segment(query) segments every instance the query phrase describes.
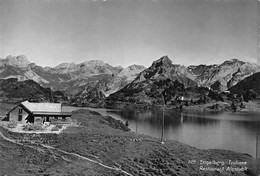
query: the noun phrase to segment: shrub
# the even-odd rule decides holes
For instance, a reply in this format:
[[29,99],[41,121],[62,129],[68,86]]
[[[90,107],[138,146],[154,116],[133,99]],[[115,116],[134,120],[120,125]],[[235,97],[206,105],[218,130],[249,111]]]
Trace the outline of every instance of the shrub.
[[244,97],[248,102],[248,100],[252,100],[256,99],[257,95],[257,94],[253,89],[249,89],[249,91],[248,89],[244,95]]
[[42,131],[43,129],[42,125],[33,124],[29,124],[25,126],[24,126],[23,130],[26,131]]
[[237,107],[234,101],[232,101],[231,107],[234,112],[238,111],[237,110]]
[[57,128],[60,129],[63,127],[61,124],[56,125]]
[[211,107],[211,109],[218,109],[219,108],[219,104],[217,102],[215,105],[214,103]]
[[7,128],[15,128],[17,126],[17,122],[14,121],[10,121],[7,126],[9,127]]
[[244,104],[241,102],[240,107],[240,108],[244,109],[242,108],[246,108]]
[[53,131],[59,131],[59,128],[56,126],[55,126],[50,130]]

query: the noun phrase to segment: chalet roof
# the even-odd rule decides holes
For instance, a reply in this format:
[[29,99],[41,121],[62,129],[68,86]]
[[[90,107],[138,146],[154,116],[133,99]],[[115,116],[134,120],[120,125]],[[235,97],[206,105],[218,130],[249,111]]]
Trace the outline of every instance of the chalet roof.
[[20,103],[32,112],[57,112],[57,113],[61,112],[62,108],[61,110],[61,104],[59,103],[33,103],[26,101]]

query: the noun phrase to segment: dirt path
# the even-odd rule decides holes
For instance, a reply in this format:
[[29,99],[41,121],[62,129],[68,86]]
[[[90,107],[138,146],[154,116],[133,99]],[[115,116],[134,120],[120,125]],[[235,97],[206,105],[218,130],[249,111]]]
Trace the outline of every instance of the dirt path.
[[49,149],[56,150],[65,154],[72,155],[73,155],[79,158],[92,162],[108,169],[119,171],[127,175],[131,176],[133,175],[129,173],[121,169],[122,168],[112,167],[108,166],[102,163],[91,159],[75,153],[67,152],[63,150],[58,149],[51,146],[46,145],[42,144],[39,144],[42,146]]
[[[104,164],[98,161],[93,160],[84,156],[74,153],[63,151],[65,150],[58,149],[54,147],[48,145],[42,144],[37,144],[39,145],[50,150],[55,150],[68,155],[72,155],[82,159],[99,165],[105,168],[118,171],[130,176],[132,176],[133,175],[123,170],[119,167],[111,167]],[[26,144],[21,143],[16,140],[9,138],[3,135],[3,134],[0,130],[0,135],[4,140],[20,145],[32,148],[38,150],[36,149],[42,150],[38,147],[33,147],[29,145],[24,145]],[[66,161],[71,161],[69,160],[62,156],[62,158]],[[36,144],[30,141],[30,143],[35,145]]]

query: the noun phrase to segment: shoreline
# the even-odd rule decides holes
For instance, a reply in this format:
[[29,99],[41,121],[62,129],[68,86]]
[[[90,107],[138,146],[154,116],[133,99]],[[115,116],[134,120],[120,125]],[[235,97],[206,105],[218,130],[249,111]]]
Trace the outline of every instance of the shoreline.
[[[248,155],[231,151],[215,149],[202,150],[176,141],[168,140],[164,140],[164,144],[161,144],[159,139],[149,136],[136,133],[131,131],[120,121],[108,116],[103,116],[94,111],[80,109],[73,112],[72,118],[78,121],[79,126],[72,126],[67,128],[59,134],[22,134],[4,131],[0,126],[0,130],[5,136],[16,140],[27,139],[34,142],[41,141],[40,145],[46,145],[56,148],[52,150],[49,157],[52,158],[54,153],[60,160],[59,165],[48,165],[49,169],[44,163],[39,164],[47,169],[42,173],[51,174],[61,174],[65,175],[74,173],[79,174],[87,167],[95,174],[106,175],[107,169],[100,167],[93,167],[89,162],[74,158],[64,154],[59,157],[55,152],[61,151],[73,153],[84,157],[91,156],[96,161],[101,162],[107,166],[112,167],[119,167],[124,171],[133,175],[197,175],[217,175],[216,170],[221,166],[216,164],[218,162],[224,162],[225,169],[218,174],[235,175],[251,175],[256,172],[256,163],[254,158]],[[16,162],[4,158],[7,163],[5,166],[0,166],[0,174],[3,169],[6,171],[20,172],[22,168],[15,170],[13,168],[11,162]],[[234,163],[246,163],[244,170],[239,169],[240,165],[231,165],[238,170],[227,170],[230,166],[229,159]],[[127,175],[122,172],[109,169],[108,175],[120,174]],[[65,161],[62,157],[68,158],[71,162]],[[39,147],[39,150],[47,151],[45,148]],[[199,168],[210,167],[214,169],[201,169]],[[28,150],[24,146],[22,150]],[[18,155],[22,155],[22,153],[14,153]],[[38,173],[38,171],[34,171],[31,173]],[[201,160],[208,162],[201,163]],[[39,154],[44,156],[44,153]]]
[[[182,112],[234,112],[232,108],[231,107],[231,103],[229,102],[215,101],[217,102],[209,102],[205,104],[193,105],[187,105],[189,106],[182,105]],[[142,110],[151,109],[156,109],[161,108],[164,106],[162,105],[154,105],[154,106],[146,104],[137,104],[126,102],[116,102],[112,105],[108,106],[100,106],[100,108],[108,108],[131,109],[144,109]],[[260,113],[260,106],[257,101],[250,101],[248,102],[242,102],[245,106],[245,108],[240,108],[238,104],[236,105],[237,107],[237,111],[235,112],[243,112],[256,113]],[[166,105],[165,109],[168,110],[175,110],[180,111],[179,105],[173,106],[175,105]],[[213,107],[213,106],[217,104],[218,104],[218,108]]]

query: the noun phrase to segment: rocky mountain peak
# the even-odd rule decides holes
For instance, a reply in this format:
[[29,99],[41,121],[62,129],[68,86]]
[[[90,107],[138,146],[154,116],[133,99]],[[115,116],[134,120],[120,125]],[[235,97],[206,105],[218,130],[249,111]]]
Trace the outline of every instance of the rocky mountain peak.
[[60,69],[64,69],[67,68],[76,67],[76,65],[73,61],[72,63],[64,63],[60,64],[54,68]]
[[138,65],[134,64],[129,66],[128,65],[127,69],[132,70],[143,69],[144,71],[145,67],[141,65]]
[[117,69],[123,69],[123,67],[119,65],[119,66],[114,67]]
[[169,56],[164,56],[159,59],[153,62],[152,67],[155,66],[155,67],[166,66],[171,66],[172,65],[172,61],[167,57]]
[[26,56],[22,55],[16,56],[12,56],[10,55],[6,57],[5,62],[6,65],[9,65],[17,67],[26,67],[31,63],[27,58]]
[[153,62],[151,66],[140,73],[133,82],[134,83],[139,83],[145,81],[158,81],[168,79],[172,81],[176,80],[185,85],[185,87],[194,86],[198,84],[193,80],[195,79],[193,75],[187,71],[187,69],[185,66],[177,65],[172,64],[172,61],[167,57],[169,56],[164,56],[159,59]]
[[239,60],[235,58],[231,60],[228,60],[224,62],[219,66],[221,66],[228,65],[226,66],[237,64],[242,65],[246,63],[244,62]]
[[86,61],[81,64],[88,67],[100,66],[104,66],[105,64],[105,62],[101,60],[88,60],[90,61]]

